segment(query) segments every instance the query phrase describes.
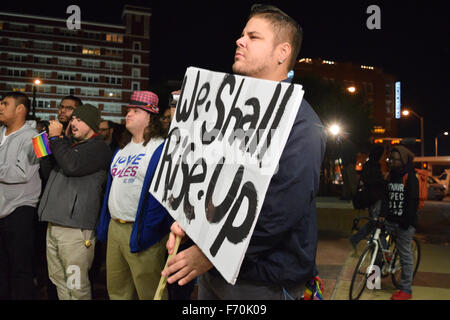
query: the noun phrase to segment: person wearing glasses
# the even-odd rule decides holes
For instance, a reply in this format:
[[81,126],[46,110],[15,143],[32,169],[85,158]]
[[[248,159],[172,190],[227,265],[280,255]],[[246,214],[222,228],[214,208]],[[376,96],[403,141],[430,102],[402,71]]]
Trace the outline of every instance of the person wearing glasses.
[[58,113],[57,120],[63,124],[63,134],[67,133],[66,132],[66,129],[68,125],[70,120],[71,120],[73,111],[82,104],[82,103],[81,99],[75,96],[72,95],[66,96],[61,100],[60,106],[59,104],[58,108]]

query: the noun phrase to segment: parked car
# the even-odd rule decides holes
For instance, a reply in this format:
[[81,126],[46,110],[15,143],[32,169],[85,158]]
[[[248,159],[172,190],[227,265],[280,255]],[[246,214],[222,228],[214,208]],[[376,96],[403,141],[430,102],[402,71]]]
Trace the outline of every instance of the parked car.
[[450,169],[445,169],[443,173],[440,175],[441,176],[435,177],[438,182],[442,184],[446,187],[446,194],[450,194]]
[[446,194],[446,187],[442,184],[437,181],[436,178],[432,177],[433,176],[428,176],[427,182],[428,184],[428,200],[435,200],[442,201]]

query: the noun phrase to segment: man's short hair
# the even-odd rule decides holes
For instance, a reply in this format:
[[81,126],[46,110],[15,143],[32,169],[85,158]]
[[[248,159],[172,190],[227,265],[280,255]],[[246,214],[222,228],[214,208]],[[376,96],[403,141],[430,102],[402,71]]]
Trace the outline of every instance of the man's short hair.
[[299,54],[303,37],[303,32],[301,26],[292,18],[277,7],[270,5],[255,4],[251,7],[251,11],[248,20],[255,16],[259,16],[268,20],[269,20],[273,27],[275,32],[275,40],[277,45],[283,42],[289,42],[292,48],[292,51],[289,63],[289,70],[294,69],[298,54]]
[[15,99],[16,105],[17,106],[21,104],[22,104],[25,106],[26,110],[26,114],[27,116],[30,110],[30,106],[31,104],[29,99],[26,94],[16,91],[11,91],[13,92],[8,92],[3,95],[2,99],[6,98],[7,97],[11,97]]
[[69,95],[64,97],[61,99],[61,103],[64,100],[70,100],[74,101],[77,108],[83,104],[81,99],[77,97],[72,95]]

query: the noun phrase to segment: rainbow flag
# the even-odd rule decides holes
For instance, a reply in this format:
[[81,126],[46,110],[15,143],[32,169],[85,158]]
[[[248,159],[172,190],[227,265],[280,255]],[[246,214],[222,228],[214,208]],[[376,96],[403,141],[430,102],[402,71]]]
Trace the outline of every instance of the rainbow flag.
[[49,155],[52,153],[49,146],[49,142],[47,137],[47,133],[45,131],[40,134],[32,138],[33,148],[35,153],[38,159],[39,158],[44,157]]

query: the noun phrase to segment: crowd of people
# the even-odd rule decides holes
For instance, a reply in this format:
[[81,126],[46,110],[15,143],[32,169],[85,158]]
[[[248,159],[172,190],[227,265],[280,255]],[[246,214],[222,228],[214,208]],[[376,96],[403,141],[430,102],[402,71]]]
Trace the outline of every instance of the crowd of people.
[[[129,101],[124,127],[101,119],[98,109],[74,96],[63,97],[59,106],[57,120],[38,122],[36,128],[47,132],[51,155],[38,159],[33,152],[32,139],[38,132],[25,121],[30,107],[29,97],[19,92],[5,93],[0,108],[0,250],[0,299],[33,299],[34,258],[39,251],[38,265],[46,264],[48,285],[55,285],[58,299],[92,299],[92,274],[106,258],[106,282],[109,299],[153,299],[161,275],[168,277],[168,290],[163,294],[164,299],[188,299],[197,280],[199,299],[302,299],[307,285],[316,278],[317,222],[315,199],[319,187],[320,169],[325,151],[326,137],[324,127],[314,110],[304,98],[299,102],[295,120],[279,162],[279,168],[270,183],[235,286],[226,282],[199,248],[187,238],[184,232],[167,211],[148,191],[158,162],[175,108],[174,100],[162,99],[152,91],[134,91]],[[232,69],[237,74],[267,80],[290,82],[289,71],[293,69],[302,42],[303,32],[298,23],[278,8],[265,5],[254,5],[238,41]],[[164,270],[167,254],[173,252],[176,235],[185,238],[178,252]]]

